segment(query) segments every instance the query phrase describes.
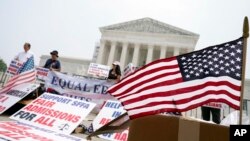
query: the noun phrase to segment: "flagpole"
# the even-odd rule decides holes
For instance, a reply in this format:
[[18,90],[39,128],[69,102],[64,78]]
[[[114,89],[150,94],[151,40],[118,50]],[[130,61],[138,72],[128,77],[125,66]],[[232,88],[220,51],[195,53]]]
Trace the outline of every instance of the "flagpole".
[[241,126],[242,122],[243,106],[244,90],[245,77],[246,63],[247,47],[247,39],[249,36],[249,29],[248,18],[247,15],[244,19],[243,28],[243,49],[242,53],[243,51],[242,67],[242,73],[241,88],[240,104],[240,110],[239,123]]

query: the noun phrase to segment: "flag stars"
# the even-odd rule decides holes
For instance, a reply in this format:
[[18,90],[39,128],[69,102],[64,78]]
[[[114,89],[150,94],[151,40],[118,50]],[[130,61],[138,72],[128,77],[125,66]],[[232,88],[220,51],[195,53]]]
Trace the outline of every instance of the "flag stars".
[[222,60],[220,60],[219,63],[222,64],[225,62]]
[[231,64],[235,64],[235,61],[233,60],[230,61]]
[[217,61],[218,61],[218,57],[217,59],[216,57],[212,60]]
[[230,73],[230,72],[227,68],[226,73]]
[[237,53],[241,53],[242,51],[239,49],[236,50]]
[[229,58],[229,56],[225,56],[225,60],[228,60]]
[[198,76],[201,74],[197,73],[194,75]]
[[214,71],[216,72],[214,73],[218,75],[219,73],[219,71]]
[[235,56],[235,53],[233,52],[230,53],[231,56]]
[[233,68],[229,69],[233,72],[236,70]]
[[241,45],[242,43],[242,41],[238,41],[237,44]]
[[223,57],[223,54],[221,53],[220,52],[219,57]]
[[209,61],[208,64],[211,65],[214,63],[211,61]]
[[237,64],[236,69],[239,69],[239,71],[241,67],[238,65]]
[[220,66],[217,64],[213,67],[218,68]]
[[235,48],[235,45],[231,45],[230,49],[231,47],[232,49]]
[[209,74],[209,71],[205,71],[205,74]]
[[185,60],[187,58],[183,56],[182,58],[181,56],[181,60]]
[[186,75],[186,78],[190,78],[190,75]]
[[242,60],[238,57],[237,56],[236,61],[240,62]]
[[229,66],[231,64],[227,63],[226,62],[225,66]]
[[238,77],[240,77],[240,74],[238,73],[234,74]]
[[230,51],[227,49],[223,51],[226,53]]
[[220,70],[224,70],[224,67],[220,67]]

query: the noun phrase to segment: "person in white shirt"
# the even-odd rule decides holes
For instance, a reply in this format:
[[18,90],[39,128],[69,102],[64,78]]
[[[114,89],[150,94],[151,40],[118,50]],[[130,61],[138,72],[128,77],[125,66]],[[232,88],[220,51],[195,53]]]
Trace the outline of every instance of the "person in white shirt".
[[23,47],[24,49],[24,51],[19,53],[17,56],[16,55],[14,59],[22,63],[25,63],[28,59],[29,58],[35,55],[30,51],[31,45],[30,43],[25,43]]

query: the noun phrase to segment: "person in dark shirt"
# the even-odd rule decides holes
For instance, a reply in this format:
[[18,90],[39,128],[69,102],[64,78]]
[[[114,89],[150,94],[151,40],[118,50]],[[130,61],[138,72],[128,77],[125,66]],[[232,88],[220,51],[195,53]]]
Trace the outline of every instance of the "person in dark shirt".
[[55,50],[50,53],[51,55],[51,59],[48,59],[45,64],[44,67],[45,68],[47,68],[51,70],[52,71],[59,71],[60,73],[61,69],[61,66],[59,60],[57,60],[59,56],[58,55],[58,51]]
[[112,64],[112,68],[109,72],[108,80],[109,79],[111,79],[119,81],[121,76],[121,72],[119,64],[121,64],[117,61],[116,61]]

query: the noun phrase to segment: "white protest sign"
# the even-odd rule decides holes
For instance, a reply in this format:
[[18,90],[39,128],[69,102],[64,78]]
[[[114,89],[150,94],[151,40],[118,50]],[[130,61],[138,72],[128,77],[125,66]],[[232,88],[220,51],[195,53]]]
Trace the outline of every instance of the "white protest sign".
[[22,123],[14,121],[3,121],[1,122],[0,123],[0,140],[9,141],[85,141],[87,140],[83,139],[77,137],[64,134],[55,132],[50,130],[48,130],[38,127]]
[[44,82],[47,78],[48,74],[50,70],[46,68],[41,67],[37,67],[36,69],[37,73],[36,74],[37,80],[42,81],[40,82]]
[[15,120],[36,126],[55,131],[67,134],[70,134],[92,110],[96,104],[84,101],[71,98],[53,94],[45,93],[39,97],[34,100],[29,104],[24,107],[11,116],[10,118]]
[[[114,101],[108,100],[103,107],[92,123],[94,131],[98,129],[106,124],[112,120],[118,117],[124,113],[126,112],[123,107],[119,101]],[[105,134],[99,135],[99,137],[105,139],[113,141],[126,141],[128,137],[128,130],[124,130],[123,132],[119,133],[115,133]]]
[[131,63],[129,63],[124,69],[123,73],[123,77],[125,77],[131,74],[132,73],[136,70],[136,67]]
[[8,67],[6,72],[11,75],[13,75],[17,74],[17,73],[20,68],[21,66],[22,68],[23,63],[20,62],[16,60],[12,60],[9,66],[10,67]]
[[208,103],[202,106],[207,107],[209,107],[219,109],[225,109],[226,105],[222,103],[216,102],[212,102]]
[[94,63],[90,63],[88,70],[88,71],[87,73],[95,76],[104,77],[108,77],[109,72],[110,68],[109,66],[98,64]]
[[6,93],[0,94],[0,114],[1,114],[8,109],[25,97],[39,87],[39,84],[24,83],[19,85],[18,85],[14,87]]
[[109,94],[106,93],[107,89],[111,86],[115,84],[115,81],[106,80],[102,80],[93,78],[83,78],[75,77],[63,74],[58,72],[54,72],[50,71],[46,80],[45,86],[48,88],[51,88],[55,90],[61,94],[67,96],[85,100],[89,102],[93,102],[97,104],[95,111],[99,111],[101,109],[99,109],[107,99],[113,99],[114,97]]

